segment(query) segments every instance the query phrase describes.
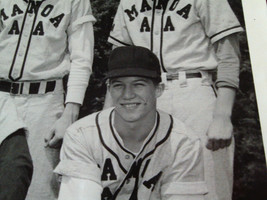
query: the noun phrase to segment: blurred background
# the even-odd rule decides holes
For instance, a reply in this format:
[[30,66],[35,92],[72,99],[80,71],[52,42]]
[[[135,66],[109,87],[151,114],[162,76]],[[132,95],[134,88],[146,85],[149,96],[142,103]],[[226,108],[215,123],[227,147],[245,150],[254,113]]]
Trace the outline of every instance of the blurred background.
[[[251,67],[249,53],[245,31],[239,35],[241,55],[240,84],[233,112],[232,120],[234,125],[234,133],[236,145],[235,153],[234,174],[234,183],[233,200],[267,200],[267,173],[260,125],[259,120]],[[93,69],[93,73],[91,76],[90,81],[82,108],[81,107],[80,117],[84,116],[102,109],[106,88],[103,81],[107,68],[107,62],[111,49],[111,45],[106,42],[111,28],[114,16],[116,12],[119,0],[91,0],[94,15],[97,20],[94,26],[95,46]],[[228,1],[239,20],[241,24],[245,28],[241,0],[228,0]]]

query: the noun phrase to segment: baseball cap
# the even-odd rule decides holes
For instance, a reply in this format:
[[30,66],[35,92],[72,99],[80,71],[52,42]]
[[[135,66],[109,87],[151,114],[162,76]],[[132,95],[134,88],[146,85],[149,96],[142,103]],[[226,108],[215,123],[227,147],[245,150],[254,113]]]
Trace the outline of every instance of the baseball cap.
[[133,76],[140,76],[159,80],[160,83],[161,79],[161,71],[159,61],[155,54],[148,49],[143,47],[137,46],[128,46],[124,47],[119,47],[114,49],[111,53],[108,63],[108,72],[106,78],[106,79],[118,77]]

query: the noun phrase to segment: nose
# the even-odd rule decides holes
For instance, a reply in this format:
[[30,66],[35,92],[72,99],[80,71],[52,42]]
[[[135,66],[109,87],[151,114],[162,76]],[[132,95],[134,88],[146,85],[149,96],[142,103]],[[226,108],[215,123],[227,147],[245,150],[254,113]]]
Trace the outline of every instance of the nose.
[[124,89],[123,94],[123,98],[126,99],[132,99],[136,96],[135,95],[133,88],[130,86],[126,86]]

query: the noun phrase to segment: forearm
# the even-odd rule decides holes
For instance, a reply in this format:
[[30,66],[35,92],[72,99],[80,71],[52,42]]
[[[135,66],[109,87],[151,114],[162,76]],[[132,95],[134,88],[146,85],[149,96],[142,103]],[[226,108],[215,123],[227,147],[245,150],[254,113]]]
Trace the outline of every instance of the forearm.
[[232,113],[233,106],[235,98],[236,90],[236,89],[228,87],[219,87],[218,90],[216,102],[215,107],[213,114],[213,117],[231,117]]
[[64,110],[64,114],[68,115],[68,116],[70,119],[72,123],[76,121],[78,118],[81,105],[82,104],[79,104],[70,102],[68,103],[67,103]]
[[67,90],[66,103],[71,102],[82,104],[87,86],[88,86],[89,80],[92,70],[93,54],[94,42],[93,27],[91,22],[87,22],[87,23],[80,25],[81,27],[73,33],[69,34],[72,36],[69,38],[70,50],[71,66],[70,71]]

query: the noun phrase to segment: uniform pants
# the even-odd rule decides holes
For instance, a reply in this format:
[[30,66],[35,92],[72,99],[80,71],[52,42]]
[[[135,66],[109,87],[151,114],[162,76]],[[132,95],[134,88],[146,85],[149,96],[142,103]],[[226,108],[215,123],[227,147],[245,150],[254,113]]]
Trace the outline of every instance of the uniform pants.
[[207,73],[202,72],[202,78],[192,78],[186,79],[182,71],[179,75],[180,79],[178,80],[166,81],[166,88],[162,96],[158,99],[157,106],[160,109],[171,114],[182,121],[192,129],[201,139],[203,147],[204,157],[205,180],[207,184],[209,192],[205,197],[206,200],[232,200],[233,173],[234,142],[227,148],[222,149],[215,151],[210,151],[205,147],[207,140],[206,134],[211,122],[216,99],[215,93],[211,85],[211,79]]
[[4,140],[0,146],[0,200],[24,200],[25,198],[31,181],[33,169],[32,162],[27,143],[24,130],[21,129],[10,135]]

